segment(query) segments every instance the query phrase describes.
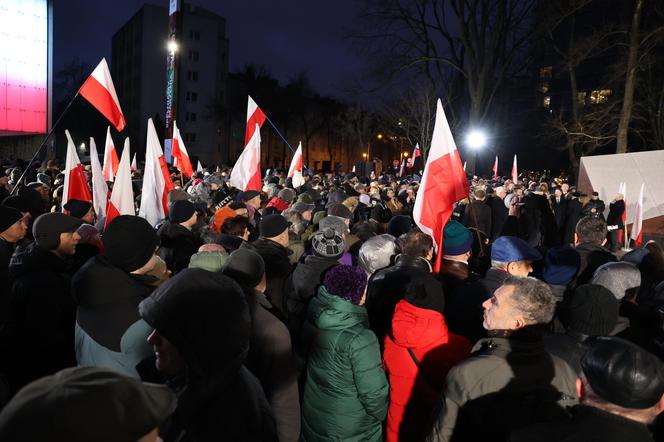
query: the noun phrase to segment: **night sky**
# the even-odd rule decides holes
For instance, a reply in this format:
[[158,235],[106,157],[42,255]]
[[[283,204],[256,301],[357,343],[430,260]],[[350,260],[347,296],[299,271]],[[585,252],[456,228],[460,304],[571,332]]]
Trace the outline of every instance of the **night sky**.
[[[241,69],[246,64],[265,65],[276,78],[285,83],[298,72],[306,71],[315,90],[321,94],[343,98],[347,96],[346,85],[361,78],[363,70],[363,59],[354,53],[343,37],[346,29],[352,26],[355,19],[357,1],[350,0],[320,1],[273,1],[267,0],[241,1],[198,0],[190,3],[205,8],[226,18],[227,22],[227,37],[230,43],[229,59],[231,72]],[[85,0],[56,0],[54,4],[54,59],[55,71],[76,57],[94,67],[103,56],[110,60],[112,35],[146,2],[131,0],[95,1]],[[168,7],[168,0],[156,1],[147,2]]]

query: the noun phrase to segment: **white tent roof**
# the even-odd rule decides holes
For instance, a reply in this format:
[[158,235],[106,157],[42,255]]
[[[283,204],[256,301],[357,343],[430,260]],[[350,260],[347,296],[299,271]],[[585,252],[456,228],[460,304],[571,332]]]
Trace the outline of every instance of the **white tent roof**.
[[635,209],[642,183],[645,183],[644,194],[644,209],[643,220],[664,216],[664,150],[582,157],[579,172],[578,189],[590,195],[591,191],[597,191],[606,204],[608,214],[608,204],[618,192],[620,182],[626,182],[627,222],[632,223],[635,216]]

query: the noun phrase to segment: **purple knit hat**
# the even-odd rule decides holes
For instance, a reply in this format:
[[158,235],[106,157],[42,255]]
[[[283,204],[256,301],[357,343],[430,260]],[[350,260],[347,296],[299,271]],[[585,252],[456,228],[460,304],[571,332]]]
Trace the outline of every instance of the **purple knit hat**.
[[347,265],[339,265],[333,267],[325,273],[323,282],[328,292],[344,299],[358,306],[365,292],[367,284],[367,275],[361,268]]

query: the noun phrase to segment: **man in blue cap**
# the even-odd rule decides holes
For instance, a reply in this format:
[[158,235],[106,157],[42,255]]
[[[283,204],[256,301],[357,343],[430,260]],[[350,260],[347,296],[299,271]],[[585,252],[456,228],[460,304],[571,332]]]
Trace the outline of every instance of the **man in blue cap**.
[[454,328],[453,332],[467,337],[473,343],[485,336],[485,330],[482,326],[482,303],[491,297],[497,288],[510,276],[526,277],[532,270],[532,262],[542,258],[541,254],[525,241],[519,238],[510,236],[501,236],[493,244],[491,252],[491,267],[487,272],[484,278],[463,285],[456,290],[453,296],[457,302],[463,297],[465,308],[458,310],[466,313],[456,322],[455,318],[449,317],[452,324],[460,324]]

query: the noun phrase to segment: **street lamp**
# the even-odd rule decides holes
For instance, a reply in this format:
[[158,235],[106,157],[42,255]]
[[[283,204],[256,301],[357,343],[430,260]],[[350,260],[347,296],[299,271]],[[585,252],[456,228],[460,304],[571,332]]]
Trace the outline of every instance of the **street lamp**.
[[466,139],[466,143],[475,153],[473,173],[477,176],[477,165],[479,158],[479,151],[485,146],[487,142],[487,138],[484,132],[478,129],[474,129],[467,133]]
[[377,139],[381,140],[383,138],[383,134],[382,133],[378,133],[377,135]]
[[363,159],[366,160],[368,156],[368,155],[366,152],[362,154]]
[[169,52],[174,53],[178,50],[178,45],[176,41],[174,40],[169,40],[167,47]]

